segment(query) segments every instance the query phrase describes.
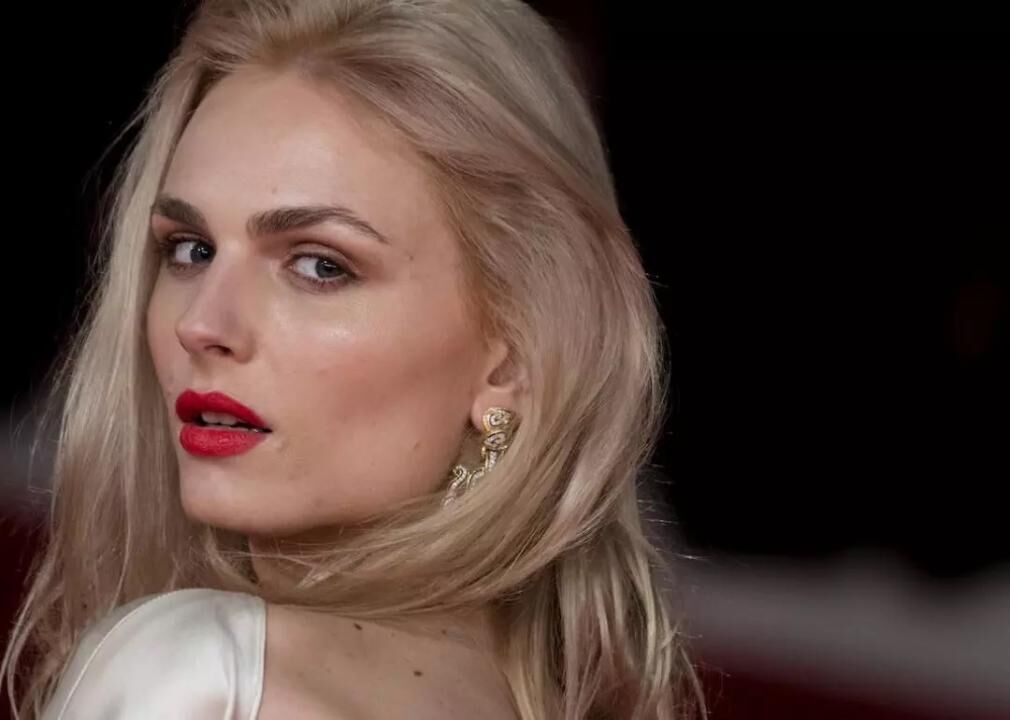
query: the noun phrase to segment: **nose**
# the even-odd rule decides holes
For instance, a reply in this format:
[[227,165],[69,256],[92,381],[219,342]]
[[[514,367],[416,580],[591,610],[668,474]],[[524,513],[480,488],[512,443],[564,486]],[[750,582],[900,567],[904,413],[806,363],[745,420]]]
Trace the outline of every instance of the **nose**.
[[195,361],[215,357],[228,357],[240,362],[247,362],[252,355],[254,342],[251,321],[255,311],[245,300],[250,297],[249,278],[237,262],[230,262],[218,255],[193,283],[195,289],[189,303],[176,323],[175,331],[179,342]]

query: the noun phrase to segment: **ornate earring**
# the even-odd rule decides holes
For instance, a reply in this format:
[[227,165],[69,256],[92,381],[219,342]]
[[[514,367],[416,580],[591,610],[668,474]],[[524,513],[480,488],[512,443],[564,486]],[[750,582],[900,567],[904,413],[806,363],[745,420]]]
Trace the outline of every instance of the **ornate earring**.
[[487,472],[492,469],[510,445],[515,428],[513,423],[516,417],[515,413],[507,409],[499,407],[490,407],[482,416],[484,434],[481,449],[482,467],[472,470],[461,464],[456,465],[451,469],[449,486],[442,503],[443,507],[448,505],[464,493]]

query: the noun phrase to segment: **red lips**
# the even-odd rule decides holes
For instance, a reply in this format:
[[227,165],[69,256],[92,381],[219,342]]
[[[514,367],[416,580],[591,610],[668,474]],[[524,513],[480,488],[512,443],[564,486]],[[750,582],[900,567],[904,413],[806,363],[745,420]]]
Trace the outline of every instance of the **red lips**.
[[206,412],[226,413],[232,415],[242,422],[246,423],[262,430],[269,430],[264,422],[255,412],[224,393],[214,392],[203,394],[191,390],[187,390],[180,394],[176,402],[176,411],[179,418],[184,422],[195,422],[201,413]]
[[[176,412],[184,424],[179,433],[180,445],[190,454],[206,457],[222,457],[240,454],[251,449],[267,438],[271,431],[256,413],[224,393],[214,392],[202,394],[187,389],[176,400]],[[196,424],[202,412],[213,412],[230,414],[243,423],[250,425],[252,429],[244,429],[233,427]]]

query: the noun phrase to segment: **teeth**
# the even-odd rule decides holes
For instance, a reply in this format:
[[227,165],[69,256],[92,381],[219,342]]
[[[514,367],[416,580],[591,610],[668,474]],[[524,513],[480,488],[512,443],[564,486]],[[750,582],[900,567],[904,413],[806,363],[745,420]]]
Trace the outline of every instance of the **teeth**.
[[212,412],[201,412],[201,418],[205,423],[230,426],[235,426],[241,422],[235,417],[229,414]]

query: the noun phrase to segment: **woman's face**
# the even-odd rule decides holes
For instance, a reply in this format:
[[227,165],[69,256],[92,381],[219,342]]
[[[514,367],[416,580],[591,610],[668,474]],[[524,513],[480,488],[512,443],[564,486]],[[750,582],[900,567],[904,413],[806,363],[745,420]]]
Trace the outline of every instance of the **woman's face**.
[[[433,187],[409,149],[358,106],[295,75],[248,69],[224,79],[202,102],[180,140],[151,216],[152,238],[166,250],[147,312],[147,337],[175,439],[183,504],[188,516],[208,524],[254,535],[285,537],[357,521],[400,500],[441,489],[460,450],[467,423],[479,428],[481,413],[490,405],[514,406],[510,386],[492,382],[495,368],[506,359],[503,344],[483,345],[463,293],[460,249],[442,214]],[[198,400],[182,408],[186,423],[176,414],[179,397],[186,391],[223,393],[255,412],[270,432],[205,427],[192,415],[202,409],[229,410]]]

